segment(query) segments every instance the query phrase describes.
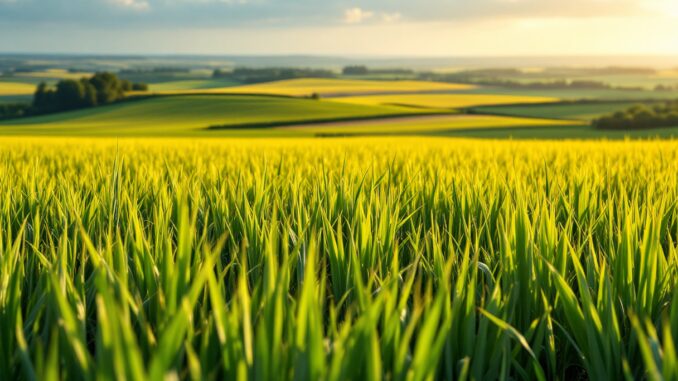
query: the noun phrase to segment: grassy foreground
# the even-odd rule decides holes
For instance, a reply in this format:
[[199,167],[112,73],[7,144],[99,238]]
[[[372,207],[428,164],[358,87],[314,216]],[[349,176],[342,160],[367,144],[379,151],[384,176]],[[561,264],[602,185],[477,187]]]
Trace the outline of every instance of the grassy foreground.
[[678,142],[530,143],[411,138],[327,140],[150,140],[3,138],[0,145],[0,374],[10,379],[41,380],[278,379],[282,380],[579,379],[677,379],[678,367],[674,342],[678,338],[677,263],[678,205]]

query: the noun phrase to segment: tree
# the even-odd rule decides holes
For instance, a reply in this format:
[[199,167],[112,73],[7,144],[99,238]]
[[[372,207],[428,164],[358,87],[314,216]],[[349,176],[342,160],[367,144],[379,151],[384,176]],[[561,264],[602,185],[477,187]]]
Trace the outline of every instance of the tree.
[[343,75],[365,75],[369,74],[369,70],[366,66],[358,65],[354,65],[352,66],[348,66],[344,67],[342,71]]
[[85,89],[82,82],[73,80],[64,80],[57,83],[56,93],[56,97],[58,101],[58,106],[60,110],[71,110],[84,107],[85,103]]
[[34,95],[33,104],[33,108],[39,110],[45,110],[45,112],[56,107],[54,100],[55,100],[54,91],[49,89],[46,83],[42,82],[38,86]]
[[32,106],[29,111],[33,114],[40,114],[98,106],[118,101],[124,98],[126,91],[139,90],[147,90],[147,85],[118,79],[116,75],[104,72],[95,74],[92,78],[83,78],[79,80],[63,80],[58,82],[54,88],[50,88],[46,83],[39,84],[34,95]]
[[124,91],[118,78],[114,74],[106,72],[95,73],[95,75],[89,79],[90,83],[95,87],[97,95],[97,103],[101,105],[111,103],[121,99],[124,97]]

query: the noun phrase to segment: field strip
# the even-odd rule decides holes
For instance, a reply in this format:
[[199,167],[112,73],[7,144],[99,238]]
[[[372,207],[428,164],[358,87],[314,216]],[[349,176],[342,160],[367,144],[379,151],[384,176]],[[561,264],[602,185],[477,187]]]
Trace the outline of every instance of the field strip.
[[335,98],[331,99],[336,102],[369,105],[395,105],[422,108],[445,109],[457,109],[482,106],[542,104],[550,104],[559,102],[560,98],[550,97],[526,96],[498,95],[486,94],[472,94],[429,93],[425,94],[406,94],[371,96],[362,96]]
[[33,94],[35,91],[36,86],[31,84],[24,83],[18,82],[0,82],[0,96],[28,95]]
[[380,94],[422,93],[435,92],[446,92],[468,90],[475,89],[473,85],[419,81],[379,81],[332,79],[294,79],[279,81],[231,87],[210,89],[202,92],[221,93],[244,93],[284,95],[299,97],[307,97],[317,94],[324,97],[333,97],[353,95]]
[[457,130],[474,130],[496,128],[528,128],[532,127],[567,126],[583,125],[583,121],[509,117],[486,115],[451,115],[433,115],[411,116],[396,118],[391,117],[367,120],[341,121],[323,123],[280,126],[279,129],[293,130],[319,134],[369,134],[426,133]]
[[304,119],[296,121],[278,121],[234,124],[214,125],[207,128],[209,130],[241,129],[258,128],[294,128],[308,126],[339,126],[344,125],[349,126],[367,123],[374,124],[390,124],[395,122],[410,121],[419,121],[422,119],[441,117],[448,117],[452,115],[458,116],[458,114],[454,114],[450,112],[431,111],[427,112],[418,112],[420,113],[411,112],[399,114],[389,114],[369,116],[361,116],[337,118],[311,119]]

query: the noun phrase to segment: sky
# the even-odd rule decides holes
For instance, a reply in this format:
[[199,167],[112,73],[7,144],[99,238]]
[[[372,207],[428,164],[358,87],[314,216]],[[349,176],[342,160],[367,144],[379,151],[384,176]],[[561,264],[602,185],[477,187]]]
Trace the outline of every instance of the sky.
[[678,55],[678,0],[372,0],[362,1],[340,0],[0,0],[0,52],[130,54],[211,54],[274,55],[299,54],[364,56],[455,56],[550,55]]

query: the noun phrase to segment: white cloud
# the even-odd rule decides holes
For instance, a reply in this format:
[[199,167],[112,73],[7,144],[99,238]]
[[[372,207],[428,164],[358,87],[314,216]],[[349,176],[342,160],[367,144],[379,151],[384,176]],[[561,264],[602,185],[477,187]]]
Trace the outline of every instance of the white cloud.
[[356,8],[347,9],[344,14],[344,22],[348,24],[358,24],[363,22],[373,17],[374,13],[373,12],[361,9],[362,8],[354,7]]
[[116,5],[124,8],[131,9],[139,11],[145,11],[150,9],[150,4],[145,0],[111,0],[112,3]]

